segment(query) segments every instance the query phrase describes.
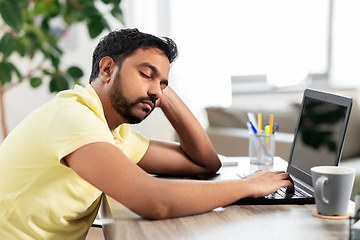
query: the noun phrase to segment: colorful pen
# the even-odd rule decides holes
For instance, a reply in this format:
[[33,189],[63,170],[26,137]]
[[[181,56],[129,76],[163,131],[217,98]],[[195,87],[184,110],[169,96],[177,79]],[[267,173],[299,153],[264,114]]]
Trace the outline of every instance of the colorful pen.
[[273,128],[274,118],[273,114],[270,114],[269,125],[270,129],[269,130],[271,135],[273,132]]
[[254,134],[257,134],[257,131],[255,127],[252,122],[247,122],[249,123],[252,130]]
[[262,114],[260,113],[258,113],[258,134],[261,135],[262,133]]
[[265,135],[271,135],[272,134],[270,130],[270,126],[268,125],[267,124],[264,128]]

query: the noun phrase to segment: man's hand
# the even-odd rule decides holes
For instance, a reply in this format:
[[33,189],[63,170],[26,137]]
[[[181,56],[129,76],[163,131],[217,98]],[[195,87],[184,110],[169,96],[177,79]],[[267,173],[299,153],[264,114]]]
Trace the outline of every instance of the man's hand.
[[162,103],[163,101],[165,105],[167,103],[170,104],[171,102],[171,101],[169,97],[171,97],[171,95],[176,95],[175,91],[169,86],[167,86],[162,92],[162,93],[161,97],[157,99],[155,103],[155,107],[163,108],[162,107]]
[[292,179],[289,174],[284,172],[285,171],[267,171],[259,170],[255,172],[242,179],[249,182],[249,183],[253,183],[254,187],[254,191],[252,195],[249,197],[254,197],[254,198],[266,196],[274,192],[280,188],[283,187],[287,187],[289,192],[294,192],[294,184]]
[[166,95],[169,90],[169,92],[174,90],[170,89],[172,88],[168,86],[162,91],[162,93],[161,97],[157,99],[155,103],[155,107],[157,107],[161,108],[161,100],[162,98],[166,98]]
[[214,173],[220,168],[221,164],[219,159],[206,133],[203,128],[188,108],[171,87],[169,86],[164,89],[160,98],[156,102],[156,107],[160,107],[163,112],[175,130],[179,138],[180,144],[167,143],[156,141],[151,141],[147,152],[138,165],[146,171],[152,173],[160,173],[188,175],[195,175],[205,173]]

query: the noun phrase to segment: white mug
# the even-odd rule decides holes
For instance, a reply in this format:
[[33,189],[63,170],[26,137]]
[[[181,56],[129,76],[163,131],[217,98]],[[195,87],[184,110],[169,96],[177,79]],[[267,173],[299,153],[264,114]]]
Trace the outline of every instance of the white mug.
[[354,182],[355,176],[355,170],[351,168],[340,167],[334,166],[319,166],[311,168],[312,180],[314,189],[315,197],[315,201],[317,210],[320,215],[329,216],[342,216],[346,214]]

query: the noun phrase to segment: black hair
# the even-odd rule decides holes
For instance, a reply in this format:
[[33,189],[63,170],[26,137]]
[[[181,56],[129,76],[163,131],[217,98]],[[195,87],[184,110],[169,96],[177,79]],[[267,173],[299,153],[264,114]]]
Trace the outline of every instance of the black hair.
[[178,54],[177,47],[175,43],[172,39],[166,37],[160,38],[150,34],[140,32],[138,29],[134,28],[135,29],[119,29],[112,31],[107,35],[100,40],[93,53],[92,66],[92,70],[89,82],[91,82],[98,77],[100,69],[99,67],[99,63],[101,59],[107,56],[112,58],[120,67],[123,60],[130,55],[136,50],[141,47],[151,48],[150,47],[156,48],[160,50],[166,55],[169,60],[170,64],[175,60]]

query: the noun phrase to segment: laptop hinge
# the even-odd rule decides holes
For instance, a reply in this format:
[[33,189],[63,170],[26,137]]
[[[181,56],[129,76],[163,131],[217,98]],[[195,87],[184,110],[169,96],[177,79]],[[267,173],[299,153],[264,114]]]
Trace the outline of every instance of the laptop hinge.
[[312,186],[308,184],[296,177],[292,175],[291,176],[291,177],[294,181],[295,182],[298,184],[299,184],[307,190],[312,193],[314,192],[313,188]]

